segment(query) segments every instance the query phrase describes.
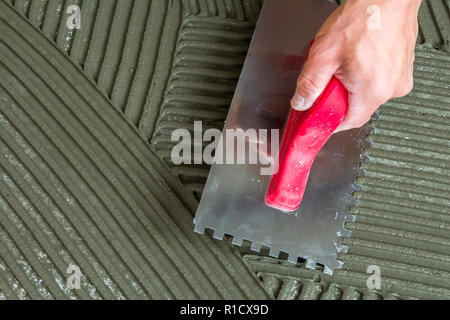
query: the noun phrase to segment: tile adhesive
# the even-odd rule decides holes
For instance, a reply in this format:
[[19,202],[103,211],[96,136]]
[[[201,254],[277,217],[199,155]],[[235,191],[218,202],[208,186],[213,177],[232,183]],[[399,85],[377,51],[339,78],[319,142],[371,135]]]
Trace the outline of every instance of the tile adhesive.
[[[415,88],[409,96],[391,101],[381,108],[372,124],[375,129],[369,138],[373,145],[365,150],[364,175],[357,180],[362,189],[354,194],[359,204],[349,210],[358,218],[347,226],[353,236],[342,240],[350,249],[338,257],[346,266],[331,276],[277,259],[251,254],[248,245],[240,248],[193,233],[192,219],[208,173],[208,166],[174,166],[170,161],[171,132],[178,127],[193,130],[194,120],[203,120],[203,129],[222,128],[262,3],[258,0],[103,1],[99,0],[0,0],[0,299],[131,299],[135,298],[284,299],[381,299],[450,298],[450,129],[450,27],[449,2],[444,0],[424,0],[420,13],[420,30],[415,69]],[[69,30],[66,25],[67,9],[71,4],[81,7],[81,29]],[[372,265],[379,265],[382,277],[381,290],[367,290],[368,267]],[[82,274],[80,290],[69,290],[66,285],[68,265],[78,266]]]

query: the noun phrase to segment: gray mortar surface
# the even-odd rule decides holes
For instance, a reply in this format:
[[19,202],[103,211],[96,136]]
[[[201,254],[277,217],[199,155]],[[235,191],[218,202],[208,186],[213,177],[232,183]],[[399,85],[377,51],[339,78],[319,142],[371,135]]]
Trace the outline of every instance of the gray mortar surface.
[[[331,276],[280,260],[250,253],[247,247],[235,248],[229,243],[194,234],[192,220],[208,171],[208,166],[174,166],[170,163],[171,133],[174,128],[192,128],[193,120],[204,120],[204,129],[222,127],[262,3],[258,0],[0,0],[0,299],[136,299],[140,298],[311,299],[450,299],[450,129],[450,25],[449,2],[444,0],[424,0],[420,13],[420,32],[415,71],[415,88],[408,97],[391,101],[379,110],[379,119],[373,121],[372,147],[364,151],[369,160],[362,165],[366,175],[358,180],[363,189],[355,194],[360,204],[351,209],[358,219],[346,226],[353,231],[351,238],[342,239],[350,250],[339,257],[347,267]],[[81,30],[68,30],[65,23],[67,7],[72,4],[81,5],[82,25]],[[81,290],[67,290],[67,266],[78,265],[83,273]],[[367,290],[368,265],[380,265],[383,280],[381,290]]]

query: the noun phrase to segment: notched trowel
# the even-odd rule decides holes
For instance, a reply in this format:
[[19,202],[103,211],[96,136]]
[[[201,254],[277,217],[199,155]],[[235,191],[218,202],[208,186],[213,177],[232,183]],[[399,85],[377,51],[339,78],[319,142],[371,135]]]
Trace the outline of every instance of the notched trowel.
[[[348,131],[333,135],[323,148],[315,147],[314,160],[304,192],[289,194],[292,188],[290,180],[296,173],[292,160],[298,159],[289,147],[294,145],[295,139],[285,143],[291,127],[285,124],[296,116],[301,123],[303,115],[292,115],[289,101],[295,91],[296,81],[305,60],[309,45],[322,24],[337,6],[325,0],[266,0],[261,13],[238,84],[222,136],[221,148],[211,169],[194,222],[196,232],[203,234],[206,228],[214,230],[214,238],[222,240],[224,235],[232,235],[234,245],[242,246],[243,240],[251,241],[251,250],[258,251],[264,246],[270,248],[270,256],[278,258],[281,251],[287,253],[289,262],[297,263],[299,257],[305,259],[307,268],[316,268],[317,263],[323,265],[325,273],[332,274],[333,270],[341,268],[343,264],[337,260],[338,253],[348,250],[341,242],[341,238],[351,236],[344,224],[355,219],[348,212],[348,208],[356,203],[351,194],[359,188],[355,183],[356,177],[362,174],[359,168],[362,150],[369,145],[365,142],[369,127]],[[331,121],[332,127],[320,127],[327,124],[326,113],[323,109],[316,124],[322,133],[336,125],[345,115],[346,109],[341,105],[332,114],[342,116]],[[229,143],[235,136],[228,136],[227,131],[244,133],[244,163],[239,151],[239,143]],[[334,78],[325,97],[342,94],[345,90]],[[318,140],[320,146],[325,143],[331,131]],[[303,131],[303,136],[312,131],[294,125]],[[307,136],[307,141],[315,141],[315,137]],[[279,144],[283,144],[278,162]],[[333,97],[342,102],[344,97]]]

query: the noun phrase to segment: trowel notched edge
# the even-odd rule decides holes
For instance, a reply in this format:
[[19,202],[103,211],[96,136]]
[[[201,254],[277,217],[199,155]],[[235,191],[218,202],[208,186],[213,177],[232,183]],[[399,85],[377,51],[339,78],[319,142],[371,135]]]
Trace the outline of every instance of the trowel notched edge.
[[[256,242],[251,239],[245,238],[241,235],[237,235],[232,232],[219,229],[212,226],[204,226],[199,224],[195,224],[194,232],[204,235],[207,228],[213,231],[213,238],[217,240],[223,240],[225,235],[231,237],[231,243],[236,246],[242,247],[244,241],[247,241],[251,244],[250,249],[258,254],[264,246],[269,249],[269,256],[278,260],[282,252],[287,253],[287,261],[295,266],[298,262],[299,258],[305,260],[305,267],[314,270],[323,265],[323,272],[326,274],[332,275],[335,269],[341,269],[344,264],[342,261],[336,259],[333,263],[328,263],[316,258],[307,256],[300,253],[292,253],[282,248],[271,247],[269,244],[265,244],[260,242]],[[342,230],[338,244],[336,245],[337,253],[347,253],[349,248],[341,243],[341,239],[347,237],[351,237],[351,230],[345,229],[345,224],[348,222],[354,222],[356,218],[353,214],[347,214],[343,223],[342,224]]]

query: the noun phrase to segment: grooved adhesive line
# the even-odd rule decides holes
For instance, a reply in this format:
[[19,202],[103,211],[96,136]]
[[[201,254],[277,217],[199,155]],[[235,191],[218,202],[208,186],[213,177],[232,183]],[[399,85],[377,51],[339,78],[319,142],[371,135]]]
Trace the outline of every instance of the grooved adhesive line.
[[152,140],[152,144],[158,154],[165,162],[180,178],[184,184],[196,194],[199,199],[209,171],[209,166],[193,165],[174,166],[171,160],[171,150],[178,142],[171,142],[171,132],[179,127],[189,129],[193,137],[194,121],[203,121],[203,130],[214,128],[222,129],[235,88],[247,51],[253,30],[253,25],[248,22],[230,21],[220,18],[214,19],[197,16],[189,16],[184,19],[180,32],[180,36],[171,76],[166,92],[156,130]]
[[[1,278],[1,291],[9,298],[17,298],[24,294],[32,298],[261,298],[266,296],[237,254],[226,244],[192,233],[192,216],[183,203],[189,204],[192,200],[165,170],[137,132],[86,77],[63,53],[4,2],[0,2],[0,66],[1,70],[0,87],[1,104],[0,123],[2,157],[0,161],[0,205],[2,209],[0,224],[2,268],[8,271]],[[78,265],[83,273],[82,290],[71,291],[66,288],[66,269],[71,262]],[[24,291],[8,291],[4,286],[5,278],[12,275]]]
[[256,22],[262,7],[264,0],[249,0],[245,1],[239,0],[182,0],[187,14],[191,15],[227,18],[235,19],[239,21],[247,21]]

